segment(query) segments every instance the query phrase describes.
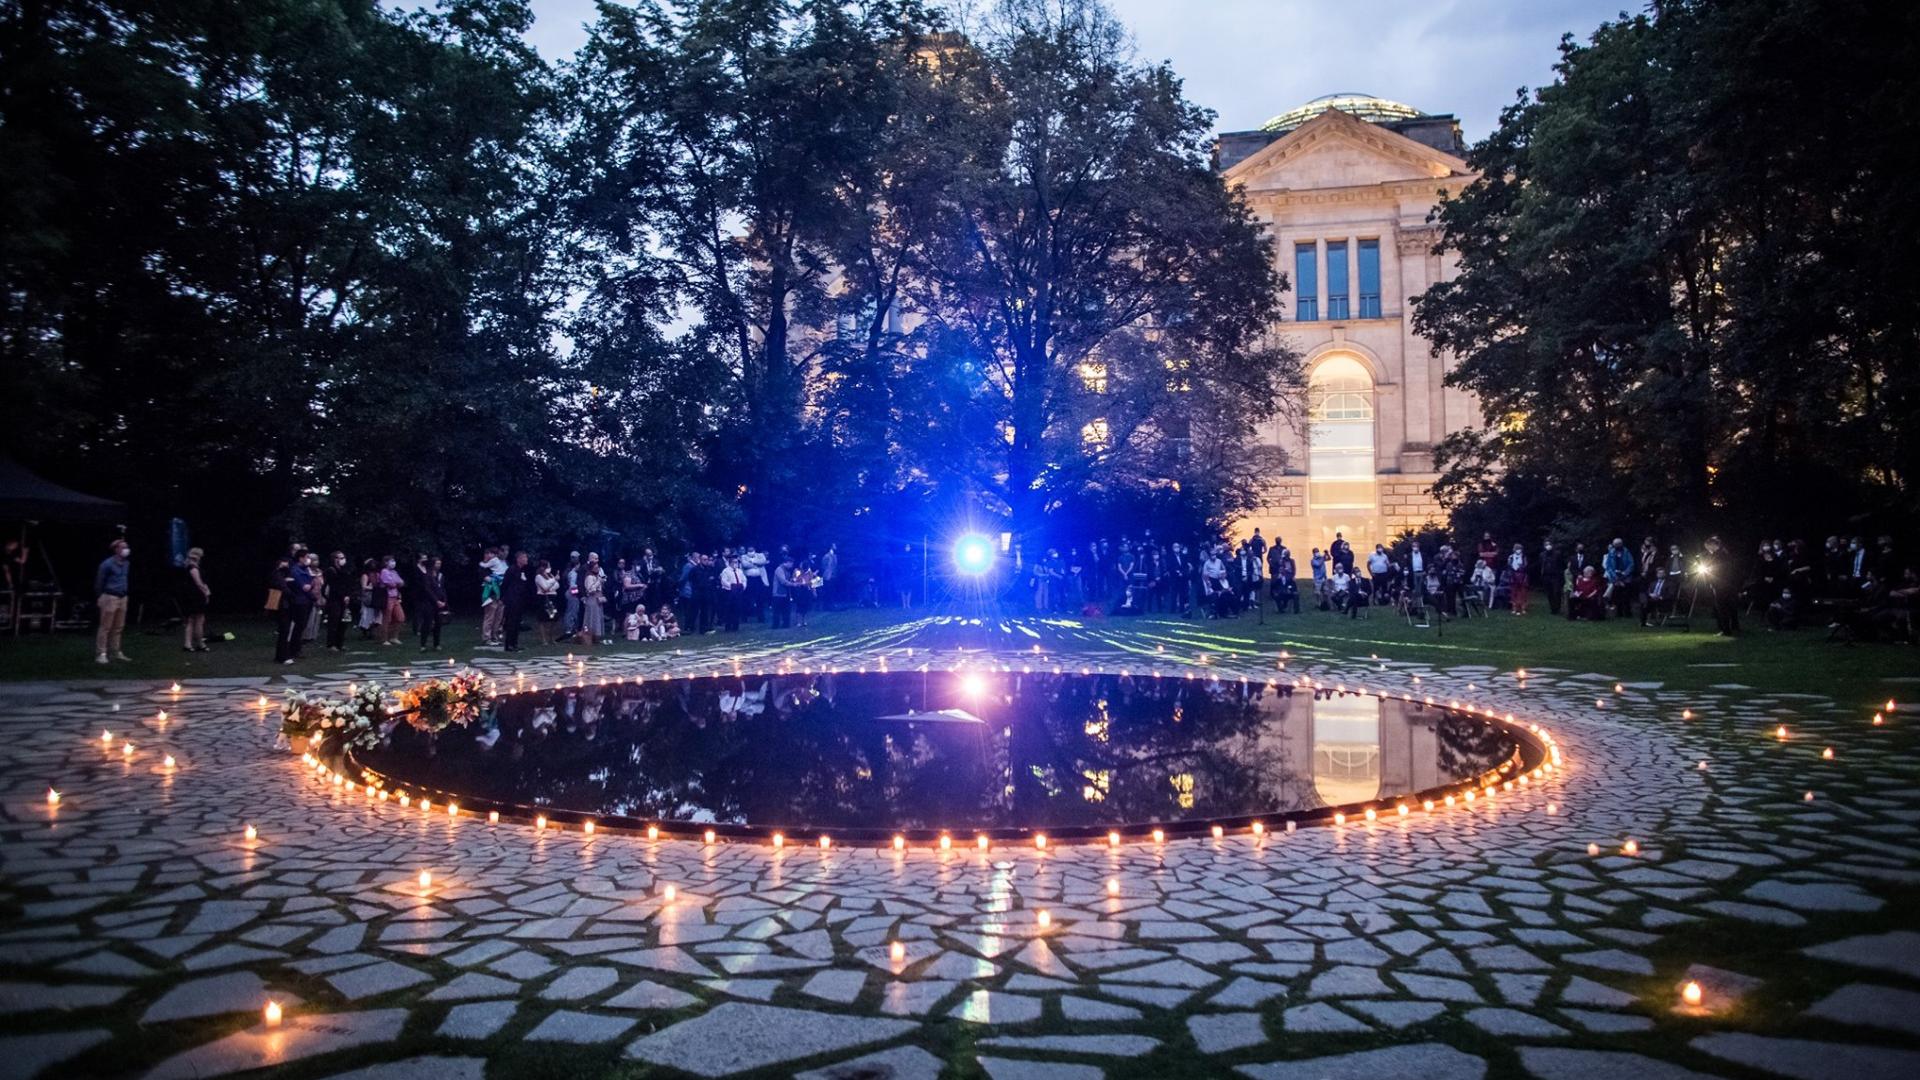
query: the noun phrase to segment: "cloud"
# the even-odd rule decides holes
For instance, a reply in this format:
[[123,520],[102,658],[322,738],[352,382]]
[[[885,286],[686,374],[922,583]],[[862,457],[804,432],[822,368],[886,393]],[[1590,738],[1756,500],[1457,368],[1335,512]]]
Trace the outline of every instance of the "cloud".
[[[1143,60],[1167,60],[1185,81],[1188,98],[1217,112],[1220,130],[1253,129],[1269,117],[1325,93],[1359,91],[1404,102],[1427,111],[1458,115],[1470,141],[1486,135],[1520,86],[1536,87],[1550,81],[1561,35],[1570,31],[1583,41],[1599,23],[1620,15],[1622,0],[1115,0],[1108,1],[1132,31]],[[596,16],[594,0],[531,0],[537,20],[529,39],[550,61],[569,57],[585,39],[584,25]]]

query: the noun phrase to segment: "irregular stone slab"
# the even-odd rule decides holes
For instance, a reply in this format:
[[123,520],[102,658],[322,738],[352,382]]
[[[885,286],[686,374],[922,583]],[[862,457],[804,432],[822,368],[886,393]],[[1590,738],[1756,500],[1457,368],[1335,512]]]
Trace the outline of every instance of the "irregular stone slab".
[[1195,988],[1205,987],[1219,981],[1217,976],[1182,960],[1173,959],[1141,967],[1107,973],[1100,977],[1102,982],[1112,982]]
[[519,1006],[516,1001],[495,1001],[454,1006],[436,1033],[443,1037],[482,1040],[492,1037],[509,1021]]
[[587,966],[568,969],[540,992],[540,998],[556,1001],[576,1001],[602,993],[617,982],[619,977],[617,970],[612,968]]
[[486,1060],[482,1058],[474,1057],[421,1056],[403,1060],[381,1063],[334,1075],[327,1080],[484,1080]]
[[1913,1035],[1920,1035],[1920,994],[1909,990],[1856,983],[1841,988],[1808,1009],[1806,1015],[1852,1025],[1883,1028],[1900,1031]]
[[967,1022],[985,1024],[1013,1024],[1024,1023],[1039,1019],[1043,1005],[1040,999],[996,991],[976,990],[966,995],[947,1012],[949,1016]]
[[44,984],[7,982],[0,984],[0,1014],[24,1013],[47,1009],[72,1009],[97,1007],[114,1003],[128,992],[129,987],[83,984],[56,986]]
[[625,1034],[637,1021],[630,1017],[612,1017],[561,1009],[549,1015],[523,1038],[533,1041],[551,1041],[586,1044],[610,1041]]
[[1752,904],[1730,901],[1710,901],[1697,906],[1702,910],[1741,920],[1785,927],[1797,927],[1806,925],[1805,917],[1791,911],[1768,905]]
[[1256,1080],[1380,1080],[1385,1077],[1418,1077],[1422,1080],[1483,1080],[1486,1072],[1486,1061],[1439,1043],[1420,1043],[1348,1054],[1274,1063],[1238,1066],[1237,1071]]
[[911,1021],[842,1016],[740,1002],[726,1002],[695,1018],[684,1021],[632,1042],[626,1050],[626,1056],[707,1076],[719,1076],[896,1038],[916,1027]]
[[1653,1022],[1649,1017],[1581,1009],[1563,1008],[1562,1014],[1587,1031],[1606,1034],[1615,1034],[1652,1030]]
[[1637,1000],[1633,995],[1577,975],[1570,978],[1560,995],[1562,1001],[1570,1004],[1602,1006],[1612,1008],[1624,1007],[1632,1004]]
[[1444,1004],[1432,1001],[1394,1001],[1356,1000],[1346,1003],[1347,1007],[1371,1017],[1379,1024],[1392,1030],[1400,1030],[1435,1018],[1445,1010]]
[[520,993],[520,985],[510,980],[477,972],[466,972],[424,996],[427,1001],[457,1001],[516,996]]
[[1262,981],[1243,976],[1239,977],[1208,1000],[1210,1004],[1227,1007],[1242,1007],[1256,1005],[1277,996],[1284,996],[1289,988],[1283,984]]
[[666,1010],[684,1008],[698,1003],[700,999],[693,995],[658,983],[643,980],[604,1003],[604,1007],[611,1008],[643,1010]]
[[1366,1024],[1325,1003],[1315,1002],[1287,1009],[1283,1015],[1283,1025],[1287,1031],[1305,1033],[1343,1033],[1364,1032],[1370,1030]]
[[11,1036],[0,1038],[0,1060],[6,1063],[5,1070],[10,1076],[33,1077],[52,1066],[65,1062],[111,1038],[111,1033],[103,1029],[84,1029]]
[[1541,1080],[1619,1080],[1629,1076],[1635,1080],[1715,1080],[1710,1076],[1657,1059],[1633,1053],[1529,1046],[1517,1049],[1524,1067]]
[[811,996],[841,1004],[847,1004],[856,999],[864,987],[867,976],[866,971],[841,969],[834,969],[818,972],[801,988],[801,992]]
[[1851,884],[1835,883],[1795,883],[1780,881],[1763,881],[1748,888],[1742,895],[1801,911],[1827,911],[1872,912],[1884,907],[1884,900],[1863,892]]
[[1843,1076],[1851,1080],[1904,1080],[1920,1074],[1920,1051],[1809,1040],[1770,1037],[1743,1033],[1719,1033],[1697,1037],[1689,1045],[1695,1050],[1765,1072],[1808,1080],[1826,1080]]
[[1091,1065],[1064,1063],[1055,1063],[981,1056],[977,1060],[991,1080],[1104,1080],[1104,1071]]
[[1135,1057],[1149,1053],[1160,1045],[1160,1040],[1148,1036],[1130,1035],[1057,1035],[1026,1037],[1000,1037],[981,1040],[980,1045],[1003,1049],[1072,1053],[1092,1055]]
[[1640,975],[1652,975],[1654,970],[1650,961],[1641,956],[1616,949],[1606,949],[1566,954],[1562,957],[1565,961],[1603,970]]
[[1188,1018],[1187,1027],[1200,1051],[1207,1054],[1222,1053],[1258,1044],[1266,1040],[1259,1013],[1196,1014]]
[[1691,1016],[1718,1016],[1732,1011],[1743,998],[1763,985],[1762,980],[1746,975],[1701,964],[1692,964],[1686,969],[1676,990],[1690,982],[1698,983],[1702,991],[1702,1002],[1698,1005],[1690,1005],[1680,1002],[1673,1006],[1675,1012]]
[[373,965],[358,967],[328,976],[327,981],[348,1000],[356,1000],[409,987],[430,980],[430,975],[391,961],[381,961]]
[[1465,1018],[1475,1026],[1495,1035],[1536,1037],[1553,1037],[1567,1034],[1565,1029],[1534,1015],[1514,1009],[1485,1007],[1468,1011]]
[[1174,1008],[1193,995],[1194,991],[1167,987],[1137,986],[1103,983],[1098,988],[1101,993],[1166,1009]]
[[251,972],[233,972],[226,974],[193,980],[173,986],[142,1015],[140,1023],[153,1023],[239,1012],[261,1011],[270,996],[285,1007],[299,1003],[299,998],[283,993],[272,993],[258,975]]
[[[1061,1010],[1067,1020],[1079,1022],[1131,1022],[1143,1019],[1143,1014],[1137,1009],[1068,994],[1059,999]],[[1010,984],[1008,989],[1020,989]],[[1062,988],[1072,988],[1070,983]]]
[[1895,972],[1920,980],[1920,931],[1898,930],[1883,934],[1857,936],[1803,949],[1807,955],[1834,962]]
[[1317,998],[1342,997],[1381,997],[1394,996],[1395,992],[1382,981],[1374,969],[1349,965],[1333,967],[1314,978],[1307,991],[1307,996]]
[[881,1011],[898,1016],[920,1016],[926,1014],[957,987],[957,983],[933,980],[921,982],[892,981],[885,986],[880,1007]]
[[184,1080],[274,1066],[354,1046],[391,1041],[397,1037],[408,1015],[404,1009],[387,1009],[368,1012],[295,1015],[273,1029],[260,1025],[167,1058],[146,1075],[146,1080]]
[[944,1066],[941,1060],[925,1050],[915,1046],[900,1046],[853,1059],[823,1068],[796,1074],[794,1080],[937,1080]]
[[1482,998],[1472,985],[1463,981],[1438,976],[1420,975],[1403,972],[1394,972],[1393,977],[1411,993],[1423,998],[1480,1004]]

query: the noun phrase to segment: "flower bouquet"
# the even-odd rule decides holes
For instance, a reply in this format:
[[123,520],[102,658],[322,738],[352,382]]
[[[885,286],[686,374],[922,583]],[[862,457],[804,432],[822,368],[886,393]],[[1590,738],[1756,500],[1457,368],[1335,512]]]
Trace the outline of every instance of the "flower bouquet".
[[409,725],[425,733],[433,734],[455,725],[466,726],[478,718],[488,698],[483,675],[468,670],[445,679],[430,679],[399,691],[396,696],[398,705],[396,712]]
[[326,740],[336,740],[343,746],[367,748],[377,744],[390,728],[394,711],[386,694],[377,683],[355,684],[352,693],[342,700],[290,689],[283,701],[281,735],[296,752],[305,753],[309,747]]

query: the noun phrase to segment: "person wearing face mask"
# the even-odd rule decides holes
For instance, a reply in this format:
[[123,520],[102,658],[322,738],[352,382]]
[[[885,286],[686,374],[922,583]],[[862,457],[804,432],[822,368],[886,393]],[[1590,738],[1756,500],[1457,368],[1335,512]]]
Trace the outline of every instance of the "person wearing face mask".
[[310,553],[296,551],[282,575],[281,586],[282,595],[277,613],[279,617],[279,631],[276,641],[276,662],[290,666],[300,657],[305,628],[315,600],[313,557]]
[[130,548],[125,540],[115,540],[110,545],[110,555],[97,566],[94,589],[99,617],[99,624],[96,634],[96,664],[108,664],[110,654],[115,659],[128,662],[131,658],[122,651],[122,640],[125,623],[128,593]]
[[390,554],[384,558],[377,582],[385,589],[385,602],[380,625],[382,646],[400,645],[407,631],[408,625],[402,600],[405,582],[397,569],[397,559]]
[[349,601],[358,594],[358,582],[344,552],[333,551],[323,572],[325,592],[324,618],[326,631],[325,647],[336,652],[344,651],[345,634],[349,621]]

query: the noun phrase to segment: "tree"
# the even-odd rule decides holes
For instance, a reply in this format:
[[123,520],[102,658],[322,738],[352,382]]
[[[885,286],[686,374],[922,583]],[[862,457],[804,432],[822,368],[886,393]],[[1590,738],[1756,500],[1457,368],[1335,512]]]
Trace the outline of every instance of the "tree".
[[[1656,524],[1720,528],[1729,514],[1746,529],[1827,532],[1862,510],[1913,519],[1917,437],[1909,421],[1920,381],[1920,340],[1911,303],[1920,236],[1900,219],[1912,215],[1915,179],[1891,133],[1920,97],[1897,72],[1913,59],[1915,13],[1830,1],[1670,0],[1645,15],[1603,25],[1585,45],[1565,40],[1555,82],[1504,111],[1499,128],[1468,155],[1481,178],[1437,210],[1445,246],[1459,253],[1461,272],[1416,300],[1416,328],[1460,359],[1449,380],[1479,395],[1489,428],[1450,439],[1438,456],[1446,474],[1438,490],[1458,508],[1515,500],[1581,531]],[[1857,97],[1832,92],[1830,72],[1849,55],[1872,55]]]
[[[880,127],[895,96],[890,65],[915,40],[927,18],[912,0],[744,0],[726,5],[650,2],[631,7],[603,2],[577,70],[572,220],[587,248],[614,277],[638,276],[667,292],[672,314],[695,313],[711,343],[726,350],[729,384],[719,399],[728,411],[727,436],[712,445],[711,480],[742,494],[749,522],[761,531],[789,525],[814,490],[807,463],[809,387],[819,368],[795,331],[824,321],[826,288],[835,272],[845,206],[838,184],[861,173],[874,150],[860,137]],[[606,312],[612,318],[649,314],[618,306]]]
[[918,455],[929,467],[958,471],[992,513],[1007,515],[1017,532],[1037,532],[1066,499],[1087,489],[1223,481],[1244,501],[1260,470],[1251,457],[1253,424],[1272,415],[1298,372],[1298,358],[1269,336],[1282,286],[1268,243],[1242,201],[1211,171],[1206,147],[1211,115],[1186,101],[1170,69],[1139,65],[1113,15],[1094,0],[1006,0],[973,34],[991,88],[976,105],[993,134],[975,169],[958,175],[950,196],[959,213],[955,228],[936,237],[921,263],[924,276],[909,291],[924,320],[921,383],[946,405],[930,412],[933,452]]

